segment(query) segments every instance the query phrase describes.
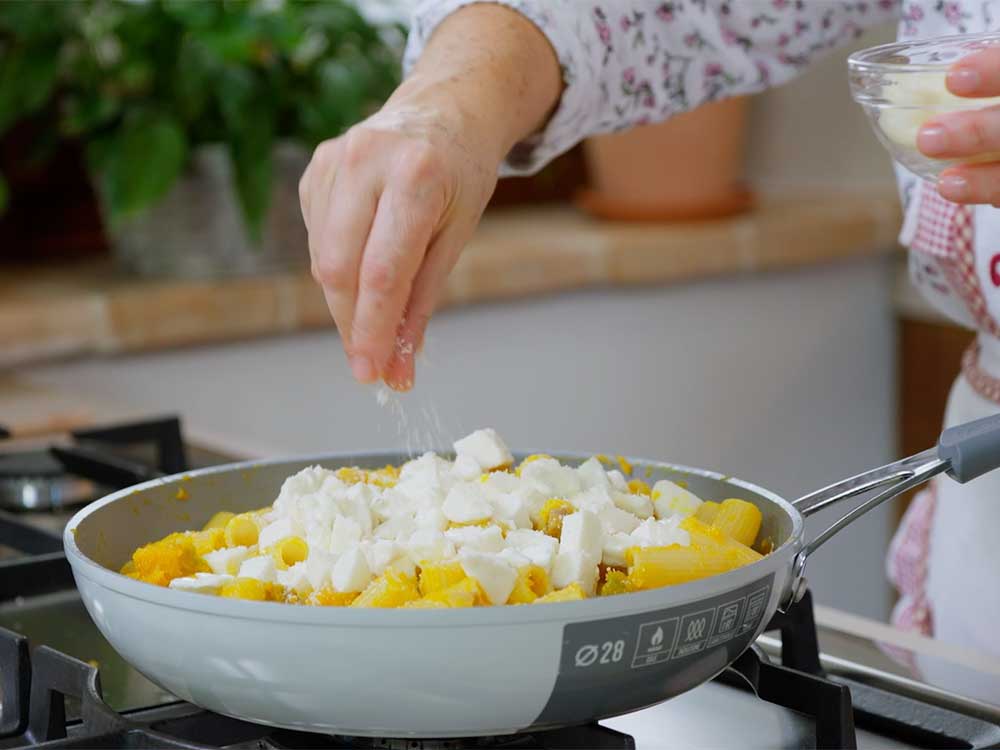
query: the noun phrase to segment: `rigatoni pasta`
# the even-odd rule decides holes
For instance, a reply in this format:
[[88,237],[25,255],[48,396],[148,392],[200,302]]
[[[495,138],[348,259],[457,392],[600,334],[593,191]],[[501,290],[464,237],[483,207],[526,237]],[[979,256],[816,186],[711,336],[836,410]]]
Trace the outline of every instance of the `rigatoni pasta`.
[[534,455],[517,464],[494,431],[481,430],[457,442],[454,461],[430,453],[398,467],[325,469],[312,466],[287,479],[272,506],[238,514],[224,511],[214,514],[200,530],[176,533],[136,550],[121,572],[137,580],[189,592],[243,599],[321,606],[432,608],[541,604],[616,595],[681,584],[724,573],[759,560],[763,556],[752,548],[761,529],[761,512],[752,503],[736,498],[704,501],[691,492],[684,477],[661,478],[653,484],[629,475],[631,464],[592,458],[577,466],[566,466],[550,456]]

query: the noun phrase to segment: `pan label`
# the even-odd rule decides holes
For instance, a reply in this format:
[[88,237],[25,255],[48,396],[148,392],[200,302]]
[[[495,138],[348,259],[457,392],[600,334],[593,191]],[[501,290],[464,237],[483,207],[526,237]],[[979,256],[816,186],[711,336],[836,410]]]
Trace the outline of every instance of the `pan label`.
[[559,674],[548,702],[534,724],[535,728],[577,723],[614,715],[659,702],[685,691],[718,673],[748,647],[768,611],[774,574],[718,596],[648,613],[565,625]]

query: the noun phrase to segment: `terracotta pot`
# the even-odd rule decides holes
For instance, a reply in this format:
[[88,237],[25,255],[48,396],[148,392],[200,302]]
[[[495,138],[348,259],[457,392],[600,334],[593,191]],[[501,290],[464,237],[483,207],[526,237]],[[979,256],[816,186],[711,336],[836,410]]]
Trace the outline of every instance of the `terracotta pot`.
[[644,126],[620,133],[591,138],[585,144],[591,186],[578,197],[584,210],[603,218],[638,221],[691,220],[725,216],[749,209],[753,198],[742,182],[748,102],[743,96],[705,105],[659,124]]

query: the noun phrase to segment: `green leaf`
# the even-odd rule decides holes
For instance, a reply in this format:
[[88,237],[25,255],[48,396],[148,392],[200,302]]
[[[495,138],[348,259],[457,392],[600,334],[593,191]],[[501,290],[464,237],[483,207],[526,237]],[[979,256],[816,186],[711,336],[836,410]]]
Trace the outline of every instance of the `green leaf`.
[[6,180],[3,177],[0,173],[0,217],[5,213],[8,202],[9,191]]
[[149,207],[168,192],[184,167],[187,154],[187,142],[179,124],[171,115],[154,112],[143,112],[127,118],[119,129],[88,155],[100,171],[100,181],[110,220],[114,224]]
[[30,47],[15,46],[0,58],[0,133],[16,121],[39,110],[50,99],[58,74],[58,50],[50,44]]
[[230,154],[233,166],[234,185],[240,204],[249,236],[255,243],[260,240],[262,227],[269,207],[272,187],[273,163],[273,139],[270,133],[262,132],[245,139],[240,139],[230,144]]

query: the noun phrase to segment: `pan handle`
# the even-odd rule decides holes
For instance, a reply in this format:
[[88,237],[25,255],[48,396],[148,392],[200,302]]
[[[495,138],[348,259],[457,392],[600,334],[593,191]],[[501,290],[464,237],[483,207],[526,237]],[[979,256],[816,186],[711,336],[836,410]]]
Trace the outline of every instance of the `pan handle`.
[[806,517],[826,507],[880,488],[885,488],[848,512],[803,547],[794,560],[791,587],[781,610],[800,599],[805,590],[804,569],[809,556],[827,541],[852,522],[896,496],[922,484],[943,471],[960,483],[964,483],[1000,467],[1000,415],[993,415],[944,430],[939,440],[938,446],[898,461],[843,480],[804,496],[792,503]]

